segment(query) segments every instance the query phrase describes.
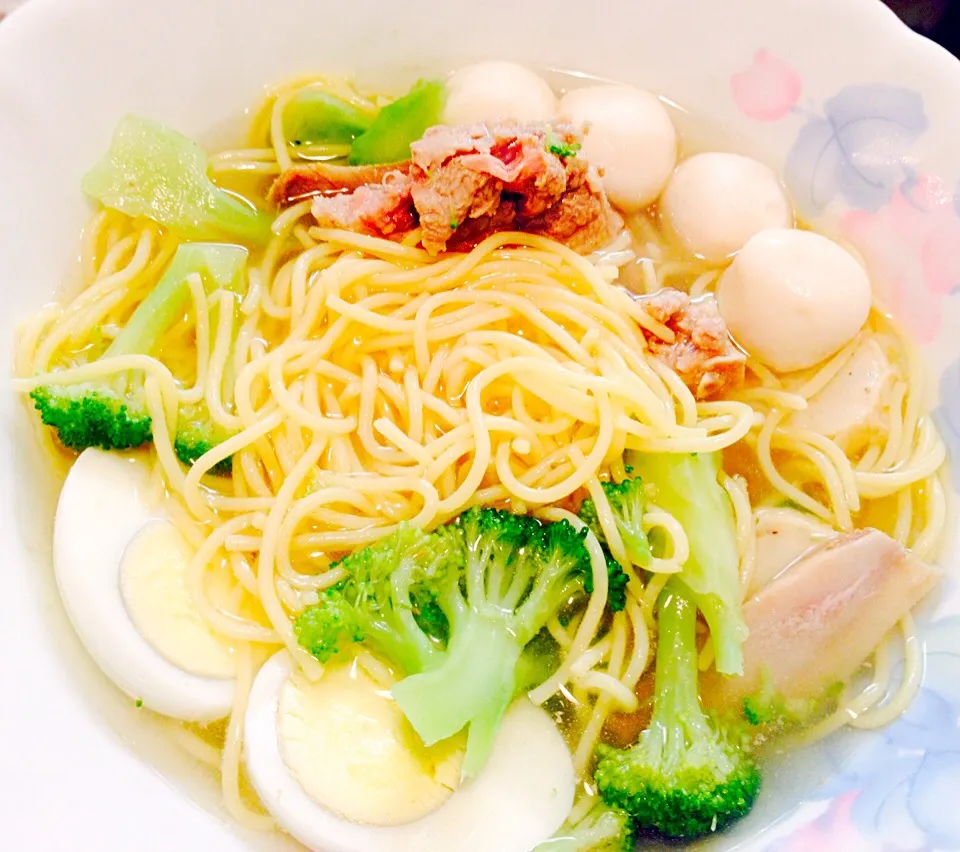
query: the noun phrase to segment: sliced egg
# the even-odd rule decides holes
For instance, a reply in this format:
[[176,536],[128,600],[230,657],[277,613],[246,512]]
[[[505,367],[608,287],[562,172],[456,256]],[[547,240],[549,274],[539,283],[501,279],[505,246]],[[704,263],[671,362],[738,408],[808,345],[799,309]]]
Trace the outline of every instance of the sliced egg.
[[447,100],[444,116],[444,122],[451,125],[475,123],[491,119],[512,119],[531,122],[552,119],[556,113],[557,99],[550,87],[542,77],[520,64],[506,61],[489,61],[463,67],[452,74],[447,82]]
[[714,262],[721,261],[740,250],[750,237],[767,228],[790,228],[793,223],[792,207],[779,179],[772,169],[757,160],[733,153],[710,152],[691,156],[677,167],[665,189],[660,202],[660,215],[665,228],[679,239],[691,253]]
[[315,852],[528,852],[555,832],[566,818],[574,798],[575,778],[570,752],[550,716],[524,698],[514,703],[505,716],[489,762],[477,777],[459,785],[463,743],[459,737],[427,749],[417,738],[395,704],[388,688],[379,687],[357,667],[328,669],[317,682],[309,682],[294,672],[290,655],[284,651],[271,658],[259,671],[251,692],[245,720],[245,762],[249,776],[264,805],[284,829]]
[[278,737],[284,762],[303,790],[316,802],[356,823],[396,825],[420,820],[443,804],[458,785],[464,748],[462,736],[426,748],[417,736],[388,691],[380,686],[359,666],[329,668],[319,682],[311,682],[298,673],[291,676],[281,688],[277,717]]
[[829,238],[807,231],[775,228],[762,231],[749,239],[719,281],[717,292],[719,310],[734,338],[745,350],[776,371],[788,372],[812,367],[834,354],[853,339],[867,320],[872,300],[870,281],[865,270],[851,254]]
[[103,671],[120,689],[158,713],[189,721],[211,721],[228,715],[233,703],[236,669],[234,650],[228,642],[211,632],[194,607],[185,576],[192,552],[177,528],[148,502],[148,471],[139,460],[90,448],[82,453],[70,470],[60,496],[54,529],[54,567],[60,594],[69,617],[85,647]]
[[559,114],[577,124],[585,124],[587,129],[581,152],[584,158],[601,169],[604,189],[614,205],[626,212],[633,212],[654,202],[664,188],[676,164],[678,144],[676,131],[667,111],[657,97],[646,91],[620,84],[609,84],[573,89],[560,100]]

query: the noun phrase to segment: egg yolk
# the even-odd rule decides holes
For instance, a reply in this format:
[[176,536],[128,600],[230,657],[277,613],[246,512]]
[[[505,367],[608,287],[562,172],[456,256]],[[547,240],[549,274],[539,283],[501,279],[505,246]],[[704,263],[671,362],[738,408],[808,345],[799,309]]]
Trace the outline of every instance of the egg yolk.
[[441,806],[458,787],[464,740],[458,736],[428,748],[423,745],[395,703],[388,689],[383,689],[359,666],[328,668],[321,679],[312,683],[301,675],[292,676],[281,692],[278,713],[278,732],[283,760],[304,791],[318,804],[354,822],[383,826],[399,825],[419,820]]
[[137,533],[125,550],[120,571],[121,592],[127,612],[140,634],[170,663],[196,676],[228,679],[236,676],[236,661],[235,650],[230,643],[213,632],[196,608],[187,583],[187,570],[192,554],[189,545],[173,524],[165,521],[157,521],[147,525]]

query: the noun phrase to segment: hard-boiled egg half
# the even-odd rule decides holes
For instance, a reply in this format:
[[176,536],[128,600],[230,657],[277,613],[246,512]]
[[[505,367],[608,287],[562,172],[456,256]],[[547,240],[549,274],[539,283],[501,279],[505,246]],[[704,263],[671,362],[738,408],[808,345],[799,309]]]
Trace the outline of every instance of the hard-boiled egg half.
[[317,681],[310,681],[297,672],[289,654],[283,650],[266,662],[255,679],[245,719],[245,762],[250,779],[265,806],[285,830],[315,852],[526,852],[550,837],[565,820],[574,799],[575,776],[570,753],[551,716],[522,697],[506,713],[489,761],[478,777],[459,783],[464,737],[457,736],[428,748],[423,745],[391,697],[389,684],[381,683],[358,663],[329,667]]
[[197,610],[187,584],[187,567],[193,553],[180,532],[148,499],[148,470],[138,459],[87,448],[72,466],[60,495],[54,530],[54,567],[61,598],[78,635],[97,664],[118,687],[157,713],[188,721],[211,721],[228,716],[234,700],[236,668],[235,653],[229,642],[211,632]]

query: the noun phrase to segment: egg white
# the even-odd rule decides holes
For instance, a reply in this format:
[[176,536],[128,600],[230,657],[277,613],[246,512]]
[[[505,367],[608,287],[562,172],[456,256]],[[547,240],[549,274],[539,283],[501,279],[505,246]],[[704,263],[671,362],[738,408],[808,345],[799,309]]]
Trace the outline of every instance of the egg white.
[[166,522],[162,515],[151,508],[145,496],[148,488],[147,470],[137,459],[89,448],[82,453],[69,472],[60,495],[54,529],[54,567],[61,598],[77,634],[96,663],[121,690],[158,713],[183,720],[205,722],[228,716],[234,700],[235,680],[231,678],[211,678],[194,675],[172,664],[139,633],[125,606],[121,590],[121,565],[128,545],[147,524]]
[[294,668],[288,652],[282,650],[266,662],[258,674],[251,692],[245,719],[245,762],[249,778],[265,806],[284,829],[314,852],[475,852],[527,852],[553,834],[567,817],[574,798],[575,776],[570,752],[550,716],[524,698],[515,702],[507,712],[488,763],[479,776],[463,784],[439,808],[420,820],[400,825],[376,826],[350,822],[319,805],[303,790],[284,761],[278,734],[278,713],[281,694]]

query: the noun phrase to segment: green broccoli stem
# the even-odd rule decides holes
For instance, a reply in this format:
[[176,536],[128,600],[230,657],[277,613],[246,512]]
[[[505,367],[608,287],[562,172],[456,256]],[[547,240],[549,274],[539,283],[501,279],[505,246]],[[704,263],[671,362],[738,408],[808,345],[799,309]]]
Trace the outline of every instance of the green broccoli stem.
[[398,705],[426,745],[432,745],[457,733],[469,723],[467,752],[463,769],[463,777],[470,777],[486,759],[501,720],[515,693],[517,667],[523,647],[499,619],[488,618],[468,610],[452,625],[450,642],[445,658],[439,667],[406,678],[393,686],[393,695]]
[[690,591],[692,598],[703,614],[709,628],[714,651],[716,671],[723,673],[742,671],[742,645],[743,639],[742,620],[737,613],[732,613],[727,605],[714,594],[699,595]]
[[569,818],[558,830],[553,837],[537,846],[532,852],[632,852],[634,845],[632,818],[619,808],[611,807],[599,801],[575,823],[571,823]]
[[709,736],[709,727],[699,707],[698,680],[698,654],[696,644],[696,619],[697,609],[680,583],[673,581],[667,585],[660,599],[658,619],[659,629],[656,656],[656,680],[654,709],[651,726],[663,725],[668,726],[682,720],[686,727],[694,727],[694,736]]
[[683,454],[679,453],[637,453],[630,450],[624,458],[653,490],[655,504],[669,513],[682,525],[689,544],[689,557],[679,575],[704,614],[716,647],[716,669],[721,674],[741,674],[743,669],[742,644],[748,632],[742,617],[739,567],[740,563],[734,510],[729,496],[718,480],[721,463],[720,453]]
[[364,637],[388,659],[394,661],[406,672],[425,672],[436,668],[445,657],[444,652],[419,628],[412,608],[409,604],[415,575],[418,569],[417,557],[408,553],[389,576],[391,603],[385,610],[372,615],[364,614],[359,618]]
[[356,106],[319,89],[308,87],[300,90],[288,103],[283,112],[283,125],[288,144],[299,145],[326,144],[330,145],[351,144],[355,138],[369,129],[375,114]]
[[207,272],[215,286],[237,292],[237,282],[248,254],[247,250],[239,246],[225,244],[190,243],[181,245],[161,279],[136,309],[127,323],[105,352],[103,358],[134,354],[150,354],[155,348],[163,334],[182,316],[190,292],[188,281],[190,275]]
[[[675,733],[664,738],[667,748],[665,756],[669,765],[679,766],[685,759],[689,743],[710,744],[717,739],[700,705],[698,654],[696,642],[697,624],[697,608],[682,582],[674,578],[665,588],[660,598],[658,618],[659,630],[656,660],[655,699],[650,729],[665,731],[673,726]],[[733,767],[722,748],[714,748],[712,756],[715,767],[725,776]]]
[[366,131],[354,140],[349,156],[349,164],[354,165],[399,162],[411,157],[411,144],[421,138],[429,127],[440,124],[447,97],[446,84],[441,80],[419,80],[408,93],[382,108]]
[[405,627],[398,629],[397,625],[367,620],[361,622],[364,639],[379,650],[384,657],[395,662],[405,671],[428,671],[435,668],[443,657],[443,652],[428,639],[419,629],[410,630]]
[[126,325],[107,349],[103,357],[113,357],[134,354],[150,354],[156,347],[161,337],[183,312],[189,293],[186,278],[175,259],[167,272],[139,306]]
[[182,134],[150,120],[128,115],[119,121],[108,152],[81,180],[83,191],[107,207],[118,210],[132,217],[146,216],[188,240],[239,239],[258,245],[265,245],[271,238],[272,216],[256,209],[251,203],[216,186],[208,176],[208,158],[201,148]]
[[740,725],[719,723],[702,711],[698,696],[697,607],[682,582],[674,576],[661,594],[658,613],[659,634],[656,658],[654,707],[651,723],[636,745],[624,751],[600,745],[595,776],[599,791],[607,803],[630,812],[640,829],[651,829],[671,838],[696,838],[718,830],[750,811],[762,782]]

